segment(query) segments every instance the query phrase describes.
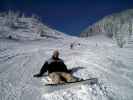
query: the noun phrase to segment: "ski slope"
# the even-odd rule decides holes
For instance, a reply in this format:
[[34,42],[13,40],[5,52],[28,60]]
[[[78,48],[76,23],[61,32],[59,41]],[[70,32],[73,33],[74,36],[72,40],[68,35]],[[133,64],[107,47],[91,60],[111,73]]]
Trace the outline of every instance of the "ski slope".
[[[114,42],[103,36],[98,36],[85,38],[69,37],[70,36],[59,39],[53,39],[51,38],[39,40],[25,41],[14,40],[4,39],[0,39],[0,100],[132,100],[133,96],[133,66],[132,68],[133,62],[133,47],[123,48],[118,48]],[[69,68],[84,67],[76,71],[74,75],[81,78],[86,79],[93,77],[98,78],[98,85],[84,85],[72,87],[68,89],[61,90],[50,93],[45,93],[45,88],[41,86],[44,82],[46,78],[33,78],[33,74],[38,73],[44,62],[46,60],[50,57],[54,49],[59,49],[61,58],[64,59],[66,65]],[[74,48],[70,50],[70,44],[74,41]],[[77,44],[80,43],[80,45]]]

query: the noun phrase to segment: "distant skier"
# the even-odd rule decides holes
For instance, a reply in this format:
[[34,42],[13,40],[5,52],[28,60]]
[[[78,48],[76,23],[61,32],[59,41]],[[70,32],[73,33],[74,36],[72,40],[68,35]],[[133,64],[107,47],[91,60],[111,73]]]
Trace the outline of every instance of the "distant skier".
[[98,46],[97,42],[96,44],[96,48]]
[[79,46],[82,44],[78,43],[78,47]]
[[13,39],[11,35],[8,36],[9,39]]
[[67,82],[72,82],[77,81],[77,78],[76,78],[70,74],[67,68],[62,59],[59,58],[59,51],[57,50],[56,49],[53,53],[52,57],[47,61],[45,62],[41,69],[39,74],[34,75],[34,77],[41,77],[44,73],[48,71],[48,75],[52,81],[53,84],[55,84]]
[[70,49],[73,49],[74,47],[74,43],[71,43],[70,45]]

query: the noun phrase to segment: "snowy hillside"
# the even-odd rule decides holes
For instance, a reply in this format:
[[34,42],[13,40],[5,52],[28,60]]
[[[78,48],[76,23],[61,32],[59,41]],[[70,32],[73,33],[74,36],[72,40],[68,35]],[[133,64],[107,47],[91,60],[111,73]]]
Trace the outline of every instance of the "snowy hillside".
[[[132,100],[133,98],[133,45],[123,48],[118,48],[113,40],[108,38],[103,35],[98,35],[94,37],[82,38],[68,36],[64,34],[57,31],[51,29],[41,24],[43,28],[44,33],[43,33],[43,38],[47,37],[49,39],[38,39],[42,35],[38,34],[38,30],[40,23],[36,22],[37,20],[30,18],[19,18],[17,24],[13,22],[15,25],[15,29],[8,26],[8,24],[5,25],[6,17],[0,17],[2,23],[0,27],[2,28],[0,34],[1,35],[0,42],[0,100]],[[52,53],[54,49],[59,49],[61,55],[59,56],[62,58],[69,69],[73,68],[77,68],[77,71],[73,75],[77,77],[85,79],[92,78],[98,78],[98,83],[93,85],[80,85],[57,91],[50,93],[46,93],[44,84],[47,82],[47,77],[38,78],[34,78],[33,75],[39,72],[40,69],[44,63],[44,61],[51,57]],[[70,48],[70,45],[74,42],[73,49]],[[20,40],[22,41],[18,41],[14,40],[14,38]]]
[[112,37],[113,35],[113,39],[117,41],[121,38],[122,42],[125,42],[123,43],[127,44],[133,41],[133,37],[132,39],[133,35],[133,9],[131,9],[129,10],[123,11],[119,13],[115,13],[111,15],[105,17],[101,20],[100,20],[87,28],[82,32],[81,32],[80,36],[82,37],[95,36],[93,35],[103,34],[109,37]]
[[[133,66],[132,68],[133,62],[133,48],[122,48],[124,49],[117,48],[113,41],[109,40],[103,36],[94,38],[86,39],[77,38],[57,39],[29,41],[21,41],[17,42],[12,40],[0,39],[0,100],[132,100],[133,96]],[[33,74],[38,73],[43,64],[45,60],[49,58],[55,48],[60,49],[61,57],[65,62],[69,68],[84,67],[78,70],[74,74],[75,76],[86,79],[93,77],[97,78],[99,83],[95,85],[84,85],[72,87],[68,89],[56,91],[52,93],[45,93],[45,89],[43,80],[45,81],[45,77],[41,78],[33,78]],[[75,44],[73,49],[70,49],[70,42],[80,43],[80,46]]]
[[19,16],[21,15],[18,13],[13,12],[9,11],[8,13],[0,13],[0,36],[1,38],[5,38],[27,40],[32,40],[44,38],[50,38],[48,37],[54,38],[58,38],[63,36],[64,34],[56,30],[50,28],[39,21],[40,20],[34,17],[26,17],[23,15]]

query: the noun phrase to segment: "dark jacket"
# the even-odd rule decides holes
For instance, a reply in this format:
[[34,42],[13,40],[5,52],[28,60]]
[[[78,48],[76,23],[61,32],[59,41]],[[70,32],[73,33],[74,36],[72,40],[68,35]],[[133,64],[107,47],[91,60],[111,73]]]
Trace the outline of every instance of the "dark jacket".
[[52,58],[48,60],[47,60],[42,67],[40,71],[40,75],[42,75],[46,72],[50,73],[55,72],[68,72],[68,70],[65,64],[64,65],[64,61],[59,58],[57,59]]

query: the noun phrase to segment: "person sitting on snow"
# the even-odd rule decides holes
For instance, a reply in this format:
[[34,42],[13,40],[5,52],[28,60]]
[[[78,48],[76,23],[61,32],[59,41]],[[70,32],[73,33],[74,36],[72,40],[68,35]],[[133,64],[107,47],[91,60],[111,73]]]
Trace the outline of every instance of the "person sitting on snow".
[[52,80],[52,83],[56,84],[60,83],[71,82],[77,81],[78,79],[71,75],[71,72],[70,74],[66,66],[67,65],[65,65],[63,60],[59,58],[59,51],[57,50],[56,49],[53,53],[52,57],[47,61],[45,62],[41,69],[39,74],[34,75],[34,77],[38,77],[42,76],[45,72],[49,72],[48,73],[49,78]]

